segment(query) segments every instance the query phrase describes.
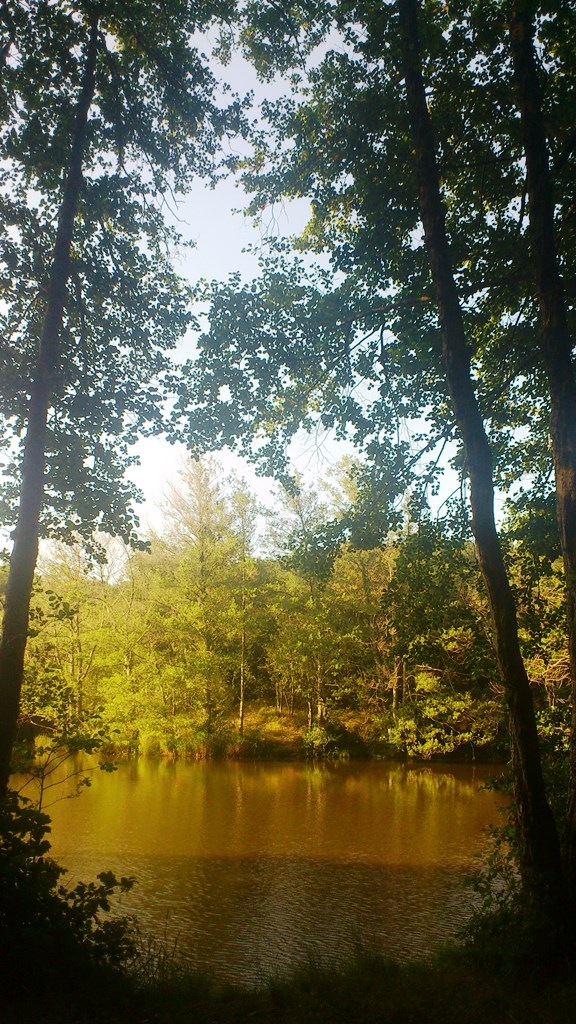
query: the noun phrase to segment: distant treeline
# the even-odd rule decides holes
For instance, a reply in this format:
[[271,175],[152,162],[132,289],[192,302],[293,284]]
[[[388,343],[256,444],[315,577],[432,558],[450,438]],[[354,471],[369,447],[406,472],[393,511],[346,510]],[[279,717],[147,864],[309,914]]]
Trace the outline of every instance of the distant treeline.
[[[408,508],[402,528],[378,546],[355,547],[342,527],[354,505],[353,472],[348,465],[322,497],[306,488],[282,496],[278,511],[264,519],[247,485],[234,477],[224,478],[216,462],[205,460],[189,464],[166,503],[163,531],[152,538],[148,551],[132,551],[102,539],[99,559],[81,547],[53,546],[43,558],[35,592],[22,713],[22,735],[45,730],[55,736],[98,735],[115,753],[205,756],[211,753],[266,756],[283,750],[321,755],[342,752],[429,757],[445,755],[468,757],[506,750],[503,701],[492,645],[490,618],[472,543],[452,524]],[[506,543],[519,609],[521,634],[543,731],[562,737],[568,690],[561,567],[545,526],[549,515],[545,508],[507,523]]]

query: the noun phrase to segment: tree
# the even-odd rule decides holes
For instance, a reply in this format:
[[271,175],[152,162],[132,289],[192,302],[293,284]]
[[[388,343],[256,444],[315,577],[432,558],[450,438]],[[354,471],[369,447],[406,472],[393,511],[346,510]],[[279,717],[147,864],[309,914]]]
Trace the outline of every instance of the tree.
[[168,4],[151,2],[54,5],[45,1],[2,6],[2,176],[10,191],[2,204],[3,233],[1,239],[4,334],[2,374],[5,396],[4,420],[12,472],[20,459],[20,435],[24,436],[19,495],[7,488],[6,522],[15,526],[0,651],[0,790],[5,790],[18,711],[32,582],[40,532],[70,538],[78,530],[88,537],[96,526],[135,540],[131,488],[121,481],[131,445],[142,432],[160,424],[169,363],[165,355],[191,323],[187,292],[170,265],[169,248],[179,239],[162,215],[165,198],[186,189],[195,172],[207,173],[221,132],[230,121],[213,105],[213,79],[191,42],[191,36],[217,15],[226,16],[233,4],[200,6],[177,0]]
[[537,9],[535,3],[516,0],[512,4],[509,32],[518,107],[521,119],[526,168],[531,253],[541,321],[540,345],[547,374],[551,403],[550,430],[553,448],[558,524],[566,580],[568,643],[571,670],[573,714],[570,759],[570,780],[565,835],[566,861],[573,898],[576,898],[576,377],[573,364],[573,338],[569,327],[556,236],[554,198],[550,170],[550,156],[544,121],[542,94],[537,65],[534,19]]
[[247,679],[249,668],[248,656],[249,638],[249,628],[252,623],[250,613],[253,609],[255,594],[255,585],[258,578],[257,569],[253,556],[253,550],[256,528],[256,518],[258,514],[258,505],[245,480],[232,479],[233,491],[229,498],[230,509],[232,516],[232,528],[236,537],[239,578],[235,591],[235,599],[239,614],[239,632],[240,644],[238,672],[238,729],[241,736],[244,732],[244,719]]
[[[139,555],[119,543],[99,537],[98,542],[106,552],[106,561],[96,565],[84,547],[52,542],[42,555],[39,565],[39,582],[35,587],[26,657],[20,719],[25,728],[43,726],[58,736],[68,736],[72,725],[81,731],[97,718],[103,727],[102,715],[114,729],[122,729],[122,741],[126,742],[127,725],[133,726],[137,713],[136,691],[142,691],[142,703],[151,697],[146,677],[154,678],[155,668],[148,657],[149,607],[152,596],[146,575],[138,564]],[[51,711],[55,695],[61,698]]]
[[[254,156],[243,176],[254,214],[278,197],[308,196],[313,215],[297,249],[328,256],[329,267],[313,268],[282,245],[263,261],[262,277],[245,289],[237,278],[211,289],[211,324],[191,376],[200,414],[222,419],[222,436],[240,437],[253,454],[282,467],[282,447],[298,422],[333,427],[362,447],[379,470],[382,496],[393,499],[414,481],[415,466],[426,483],[432,479],[447,443],[458,442],[455,462],[471,486],[473,532],[493,611],[497,652],[511,720],[521,865],[526,886],[557,888],[561,871],[557,836],[543,786],[531,693],[518,639],[515,604],[493,513],[494,486],[510,491],[519,474],[529,474],[536,495],[546,497],[550,467],[547,440],[549,389],[533,343],[538,305],[529,269],[524,190],[525,145],[519,137],[513,87],[513,65],[504,31],[503,5],[451,5],[441,8],[401,1],[376,7],[362,2],[321,6],[320,23],[340,32],[343,46],[330,48],[307,70],[302,62],[310,53],[303,27],[310,12],[306,2],[291,6],[290,32],[302,43],[293,65],[306,80],[306,93],[266,105],[267,125],[256,140]],[[572,139],[573,83],[555,4],[538,4],[538,46],[550,50],[547,120],[554,125],[564,178],[559,205],[569,223],[573,189],[565,170]],[[277,45],[255,11],[245,43],[266,75],[276,53],[285,66],[290,42],[285,34]],[[413,449],[401,439],[406,422],[415,424]],[[571,274],[571,247],[563,244],[562,257]],[[228,387],[217,393],[215,379]]]
[[392,543],[382,548],[358,549],[349,544],[342,547],[335,561],[329,585],[329,595],[335,606],[338,625],[335,630],[343,638],[350,637],[346,678],[354,680],[358,703],[376,722],[389,707],[393,716],[402,697],[398,683],[401,676],[401,665],[405,652],[394,652],[395,629],[386,600],[386,595],[394,576],[394,568],[397,552]]
[[[255,590],[260,575],[253,552],[257,506],[246,484],[233,476],[223,477],[217,461],[210,459],[187,462],[182,468],[180,485],[171,489],[166,506],[167,519],[165,536],[153,542],[153,553],[163,552],[163,558],[156,562],[156,605],[150,613],[172,654],[171,664],[174,672],[174,685],[181,703],[184,693],[188,695],[189,711],[201,710],[204,718],[202,727],[208,735],[215,731],[219,716],[238,700],[239,730],[242,734],[247,687],[252,674],[253,651],[260,630],[256,625]],[[160,658],[157,671],[160,676],[166,668],[166,657]]]
[[92,567],[80,547],[72,548],[59,544],[44,561],[42,568],[42,589],[46,597],[39,634],[40,644],[36,638],[34,655],[36,662],[44,665],[46,671],[52,666],[61,688],[68,698],[68,715],[81,722],[86,712],[86,691],[103,630],[103,623],[93,611],[94,606],[103,608],[98,578],[90,574]]
[[473,545],[450,535],[443,523],[436,522],[421,513],[416,522],[408,522],[405,532],[398,539],[393,575],[382,596],[383,611],[387,613],[390,635],[389,650],[401,666],[393,734],[410,753],[428,757],[462,748],[472,750],[495,740],[501,721],[501,688],[491,640],[490,616],[486,601],[481,598],[482,587]]
[[230,605],[229,568],[234,546],[231,530],[231,517],[216,464],[213,460],[191,460],[182,468],[180,486],[171,488],[166,507],[169,526],[164,544],[167,558],[171,564],[175,588],[168,599],[171,603],[172,633],[176,635],[176,642],[184,645],[185,657],[181,666],[184,676],[182,683],[188,691],[193,702],[203,709],[205,730],[209,735],[214,729],[216,716],[227,699],[228,637],[228,613]]
[[446,376],[455,417],[462,439],[470,476],[472,527],[493,616],[497,657],[506,695],[510,723],[520,865],[526,883],[543,885],[556,892],[560,875],[560,853],[555,823],[545,792],[532,696],[520,648],[515,604],[495,523],[492,456],[472,381],[470,355],[446,228],[433,131],[427,104],[420,52],[417,0],[398,0],[403,71],[414,150],[421,216],[439,316]]

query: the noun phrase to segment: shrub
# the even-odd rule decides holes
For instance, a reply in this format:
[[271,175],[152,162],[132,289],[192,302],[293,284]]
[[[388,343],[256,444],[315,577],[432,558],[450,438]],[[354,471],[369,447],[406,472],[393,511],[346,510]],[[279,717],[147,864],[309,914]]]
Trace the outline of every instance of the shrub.
[[[109,916],[112,896],[131,889],[133,879],[117,878],[110,872],[101,872],[96,882],[80,883],[68,889],[61,880],[66,871],[49,856],[50,846],[48,837],[51,819],[28,801],[11,792],[0,805],[0,969],[3,991],[17,992],[32,977],[36,986],[42,987],[43,980],[55,986],[58,978],[92,967],[118,968],[127,965],[136,954],[137,931],[131,918]],[[21,976],[25,967],[26,977]]]

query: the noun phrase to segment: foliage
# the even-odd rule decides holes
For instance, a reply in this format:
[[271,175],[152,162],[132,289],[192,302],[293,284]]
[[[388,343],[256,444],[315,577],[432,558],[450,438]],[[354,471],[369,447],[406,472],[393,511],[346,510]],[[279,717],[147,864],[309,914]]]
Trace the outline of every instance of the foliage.
[[[344,967],[306,965],[289,977],[255,989],[240,985],[219,986],[212,977],[200,976],[174,966],[135,990],[129,981],[101,1006],[92,998],[89,1012],[85,1004],[74,1006],[74,1019],[83,1024],[112,1021],[124,1024],[136,1024],[148,1015],[160,1024],[187,1024],[192,1015],[197,1024],[232,1024],[251,1018],[266,1020],[280,1019],[286,1024],[316,1024],[321,1019],[337,1024],[346,1024],[352,1019],[367,1024],[396,1024],[400,1021],[425,1019],[430,1024],[485,1024],[486,1020],[502,1024],[512,1019],[521,1024],[572,1024],[575,990],[573,973],[568,969],[506,974],[479,963],[472,951],[450,950],[426,962],[398,963],[373,956],[360,948],[356,957]],[[72,1008],[70,999],[47,1005],[40,999],[24,1004],[24,1011],[48,1024],[58,1024],[65,1017],[71,1017]],[[23,1019],[22,1007],[15,1005],[5,1015],[6,1024],[16,1024]]]
[[[88,126],[60,344],[64,357],[57,371],[46,439],[47,487],[42,532],[69,540],[78,533],[89,539],[96,527],[135,540],[134,487],[123,475],[133,460],[130,450],[141,435],[163,429],[163,400],[170,390],[171,351],[193,323],[189,287],[174,270],[174,251],[183,243],[166,208],[187,190],[196,175],[215,175],[221,135],[241,127],[240,105],[221,107],[214,101],[215,79],[192,40],[217,18],[231,14],[233,3],[190,4],[184,0],[128,4],[109,1],[93,9],[98,21],[96,79]],[[0,137],[4,199],[0,205],[0,245],[3,423],[4,481],[1,507],[5,526],[14,522],[23,431],[39,333],[46,308],[46,292],[70,148],[76,101],[82,78],[88,16],[94,5],[22,2],[11,16],[5,4],[0,15],[0,32],[6,48],[2,74],[3,104]]]
[[[420,452],[418,487],[426,487],[445,463],[446,441],[456,442],[441,360],[438,320],[428,275],[402,81],[395,5],[316,4],[316,33],[325,32],[324,46],[306,63],[311,41],[308,4],[292,5],[289,36],[272,37],[253,6],[247,11],[246,48],[264,77],[276,58],[283,67],[291,50],[298,86],[263,105],[263,127],[252,135],[253,151],[241,167],[252,215],[263,216],[273,203],[304,196],[311,204],[311,219],[302,236],[291,243],[269,243],[258,280],[244,284],[237,274],[227,282],[207,284],[204,297],[210,301],[209,330],[200,338],[200,351],[181,386],[183,425],[189,424],[196,446],[230,442],[281,472],[285,467],[285,443],[301,425],[335,431],[366,451],[382,515],[411,482]],[[538,492],[548,493],[547,412],[544,376],[533,355],[532,339],[537,313],[529,271],[523,161],[502,18],[483,19],[480,6],[423,7],[422,26],[424,71],[438,148],[447,222],[481,403],[493,445],[498,484],[507,490],[526,471]],[[570,61],[558,52],[555,5],[538,23],[538,46],[559,56],[542,65],[551,146],[558,157],[571,138],[570,115],[575,90]],[[568,239],[573,187],[564,156],[557,168],[557,217],[563,257],[569,264],[571,249]],[[454,463],[466,472],[459,452]]]
[[477,752],[483,748],[489,748],[495,753],[499,748],[499,735],[501,728],[501,707],[499,701],[473,698],[469,692],[455,694],[452,689],[443,687],[437,677],[420,673],[414,679],[414,694],[404,701],[388,731],[388,738],[393,747],[403,751],[408,755],[428,759],[439,756],[454,755],[476,758]]
[[[190,467],[170,498],[164,531],[153,539],[148,554],[108,546],[108,563],[94,566],[77,550],[54,547],[44,558],[34,600],[35,635],[30,639],[21,729],[48,732],[57,757],[64,745],[86,743],[107,753],[197,757],[268,749],[265,722],[258,737],[258,714],[276,713],[294,754],[310,738],[317,753],[362,748],[401,757],[483,756],[506,752],[501,692],[489,637],[490,626],[472,545],[426,514],[408,518],[404,529],[382,546],[365,550],[345,541],[335,546],[328,561],[305,557],[325,521],[336,523],[344,508],[341,489],[287,496],[285,510],[274,515],[264,540],[239,520],[236,509],[252,499],[234,477],[226,478],[212,459]],[[561,665],[563,638],[556,615],[563,596],[560,583],[543,562],[533,572],[530,591],[519,587],[519,608],[543,733],[566,729],[563,716],[569,706],[563,675],[552,676],[553,655]],[[242,657],[245,683],[245,710],[252,724],[243,744],[235,725]],[[540,617],[524,614],[534,588],[539,592]],[[523,566],[522,550],[513,543],[508,556],[515,572]],[[287,722],[291,715],[301,724],[297,743]],[[564,753],[556,758],[559,772],[564,770]]]
[[[533,892],[528,900],[521,884],[515,807],[510,774],[509,769],[487,786],[508,796],[507,805],[501,809],[502,823],[489,829],[488,842],[475,872],[470,876],[468,883],[476,898],[474,913],[461,936],[477,960],[488,969],[513,975],[525,972],[527,966],[539,970],[563,961],[570,962],[576,948],[576,935],[569,903],[560,895],[561,907],[550,906],[545,893]],[[543,760],[543,769],[550,801],[558,821],[562,820],[568,792],[568,763],[569,723],[566,708],[545,706],[538,711],[538,727]]]
[[119,968],[133,960],[136,947],[136,935],[133,922],[124,917],[110,916],[113,898],[131,888],[133,879],[117,878],[110,872],[102,872],[96,881],[68,887],[61,881],[65,871],[49,857],[50,845],[48,838],[50,818],[27,801],[10,792],[0,808],[0,943],[3,984],[6,992],[17,991],[25,981],[21,966],[48,979],[53,969],[59,977],[63,970],[81,970],[90,966],[107,965]]
[[[526,885],[533,868],[557,878],[562,870],[558,836],[541,777],[536,724],[521,648],[513,593],[494,516],[494,485],[514,501],[518,478],[526,477],[540,502],[548,500],[554,471],[566,585],[573,702],[574,698],[574,450],[573,311],[573,175],[566,172],[573,155],[574,67],[558,37],[574,29],[574,5],[560,12],[556,3],[491,5],[488,17],[482,4],[437,5],[408,0],[377,6],[360,2],[319,4],[318,28],[324,45],[314,57],[307,43],[308,4],[295,4],[290,11],[290,33],[281,32],[277,46],[266,22],[249,6],[245,46],[265,79],[275,56],[285,68],[292,49],[293,91],[263,105],[263,122],[242,169],[252,214],[263,214],[272,204],[305,196],[312,208],[309,223],[298,239],[272,246],[262,259],[260,278],[245,285],[238,276],[207,286],[209,328],[201,338],[199,356],[182,385],[176,417],[204,451],[215,441],[231,443],[278,474],[286,471],[286,449],[298,428],[331,429],[363,451],[386,484],[378,493],[387,516],[410,486],[421,500],[428,487],[436,488],[448,445],[463,488],[469,478],[473,529],[488,594],[499,667],[510,720],[522,868]],[[573,740],[565,867],[573,892],[576,860]],[[554,459],[547,441],[549,410]],[[414,447],[404,440],[412,431]]]
[[520,883],[513,813],[511,809],[508,823],[495,830],[490,838],[491,848],[482,867],[470,879],[470,885],[478,900],[475,910],[461,937],[475,960],[482,968],[500,975],[525,976],[527,969],[537,972],[554,969],[561,963],[571,963],[574,955],[574,925],[566,906],[552,907],[544,892],[528,901]]

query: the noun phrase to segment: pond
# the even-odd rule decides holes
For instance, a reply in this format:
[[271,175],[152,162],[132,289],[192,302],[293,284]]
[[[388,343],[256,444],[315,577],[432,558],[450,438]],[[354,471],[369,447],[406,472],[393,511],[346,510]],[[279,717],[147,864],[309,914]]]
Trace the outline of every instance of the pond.
[[77,799],[62,799],[47,807],[53,821],[53,854],[69,871],[69,881],[89,880],[101,869],[136,876],[137,886],[122,899],[122,912],[138,914],[141,930],[178,947],[178,954],[194,966],[226,980],[250,984],[286,974],[294,965],[311,960],[320,964],[344,961],[361,947],[402,959],[425,956],[456,932],[469,916],[473,896],[464,886],[487,826],[499,822],[498,806],[503,800],[481,786],[497,771],[493,768],[413,766],[349,762],[330,764],[200,762],[171,764],[143,760],[122,765],[111,775],[96,771],[92,786]]

